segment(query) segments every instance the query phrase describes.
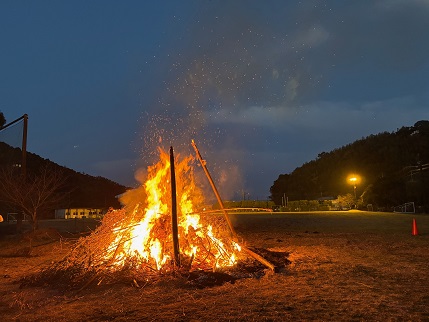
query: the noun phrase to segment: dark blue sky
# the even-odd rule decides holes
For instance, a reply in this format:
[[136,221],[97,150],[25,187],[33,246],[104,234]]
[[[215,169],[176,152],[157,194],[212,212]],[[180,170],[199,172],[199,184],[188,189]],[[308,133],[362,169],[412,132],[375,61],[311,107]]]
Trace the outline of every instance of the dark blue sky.
[[243,190],[252,198],[267,198],[270,187],[279,174],[286,173],[326,152],[371,134],[389,131],[429,118],[429,1],[418,0],[330,1],[125,1],[42,1],[2,1],[0,5],[0,108],[9,122],[27,113],[29,117],[28,150],[62,165],[93,175],[100,175],[130,186],[136,186],[135,176],[156,160],[158,144],[166,148],[172,145],[183,154],[191,154],[190,140],[194,137],[225,199],[241,196]]

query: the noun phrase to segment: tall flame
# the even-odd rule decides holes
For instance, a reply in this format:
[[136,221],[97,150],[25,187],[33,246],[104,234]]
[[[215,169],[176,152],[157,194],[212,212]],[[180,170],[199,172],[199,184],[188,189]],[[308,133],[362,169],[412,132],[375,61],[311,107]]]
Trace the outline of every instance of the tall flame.
[[[171,200],[170,167],[169,155],[163,150],[159,148],[160,156],[159,162],[148,168],[148,177],[143,186],[132,192],[133,200],[126,205],[123,210],[118,212],[113,211],[106,216],[123,216],[114,227],[110,244],[107,248],[103,260],[113,269],[119,269],[131,263],[138,268],[147,268],[153,270],[172,270],[172,253]],[[175,164],[178,210],[178,224],[180,253],[183,260],[191,269],[202,269],[215,268],[234,265],[237,260],[237,254],[240,250],[239,245],[230,239],[226,233],[226,229],[218,218],[205,216],[201,217],[197,210],[202,207],[204,201],[202,192],[195,183],[192,164],[193,158],[190,156]]]

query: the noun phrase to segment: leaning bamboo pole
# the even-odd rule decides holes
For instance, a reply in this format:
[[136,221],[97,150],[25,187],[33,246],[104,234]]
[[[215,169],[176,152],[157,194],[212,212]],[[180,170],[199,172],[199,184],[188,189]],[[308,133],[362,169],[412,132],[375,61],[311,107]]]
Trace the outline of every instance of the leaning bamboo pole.
[[216,197],[220,207],[224,215],[226,221],[230,230],[231,235],[233,239],[233,240],[237,240],[237,236],[232,224],[230,220],[227,212],[224,206],[221,198],[219,193],[209,172],[206,166],[206,162],[202,157],[193,139],[192,141],[192,145],[196,153],[197,158],[198,158],[211,186],[214,193]]
[[[230,230],[231,235],[233,240],[236,241],[238,240],[237,235],[226,210],[224,206],[221,198],[219,193],[209,172],[206,165],[206,161],[202,157],[198,149],[194,140],[192,140],[192,145],[196,153],[196,155],[204,171],[209,182],[216,197],[220,207],[224,215],[226,221]],[[242,245],[240,245],[243,250],[252,257],[273,271],[275,271],[275,266],[271,263],[262,257],[246,247]]]

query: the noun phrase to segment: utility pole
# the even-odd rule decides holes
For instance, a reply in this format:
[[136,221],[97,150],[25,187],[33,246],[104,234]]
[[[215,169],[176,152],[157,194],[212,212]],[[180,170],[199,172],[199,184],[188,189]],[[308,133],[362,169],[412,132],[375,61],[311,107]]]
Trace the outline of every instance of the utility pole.
[[22,161],[21,168],[22,174],[24,181],[26,180],[27,172],[26,152],[27,148],[27,136],[28,120],[28,116],[29,115],[25,114],[23,116],[24,125],[23,123],[23,129],[22,148]]

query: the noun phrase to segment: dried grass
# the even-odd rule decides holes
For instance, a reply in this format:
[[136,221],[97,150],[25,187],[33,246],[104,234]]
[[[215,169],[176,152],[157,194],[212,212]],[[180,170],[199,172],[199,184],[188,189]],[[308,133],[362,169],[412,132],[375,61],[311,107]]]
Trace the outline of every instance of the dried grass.
[[26,258],[0,258],[0,266],[10,278],[4,278],[0,284],[0,315],[7,321],[182,321],[286,321],[291,320],[306,321],[310,320],[325,321],[429,321],[429,299],[427,265],[429,261],[428,244],[429,216],[418,217],[420,236],[411,236],[411,218],[404,215],[390,215],[379,221],[380,217],[366,218],[364,214],[352,214],[325,221],[323,215],[297,215],[292,216],[259,218],[246,216],[236,223],[239,234],[252,245],[278,252],[288,252],[291,263],[282,274],[267,274],[257,278],[238,279],[234,282],[208,288],[185,287],[174,279],[164,279],[161,283],[142,285],[138,289],[130,282],[125,284],[101,285],[85,289],[78,293],[56,289],[50,286],[20,288],[16,281],[39,267],[54,255],[59,259],[59,252],[48,245],[38,248],[36,257]]
[[[138,288],[152,284],[175,280],[175,284],[187,287],[191,286],[199,288],[218,285],[228,282],[233,282],[240,278],[259,277],[265,274],[265,267],[249,258],[243,252],[239,258],[239,263],[233,267],[217,268],[209,264],[215,256],[212,251],[220,252],[225,258],[232,251],[227,244],[217,245],[212,238],[205,238],[197,237],[196,233],[191,231],[186,235],[187,239],[180,242],[196,244],[206,253],[198,259],[191,258],[181,255],[181,266],[176,268],[173,261],[159,269],[152,263],[145,260],[138,256],[128,256],[119,267],[117,263],[119,254],[124,251],[124,244],[131,236],[130,232],[142,219],[143,214],[137,208],[132,212],[125,209],[111,211],[106,215],[98,228],[87,237],[80,238],[70,253],[62,259],[53,263],[39,272],[25,277],[21,281],[21,286],[40,286],[49,285],[58,289],[71,290],[80,290],[93,285],[123,283],[133,285]],[[220,239],[227,240],[231,238],[223,216],[211,215],[200,218],[204,228],[211,224],[215,236]],[[171,235],[170,225],[162,216],[156,223],[153,229],[154,233],[159,239],[164,240],[164,249],[172,251],[172,241],[167,238]],[[270,257],[275,263],[279,262],[281,268],[287,264],[287,253],[279,256],[265,250],[260,249],[256,251]]]

